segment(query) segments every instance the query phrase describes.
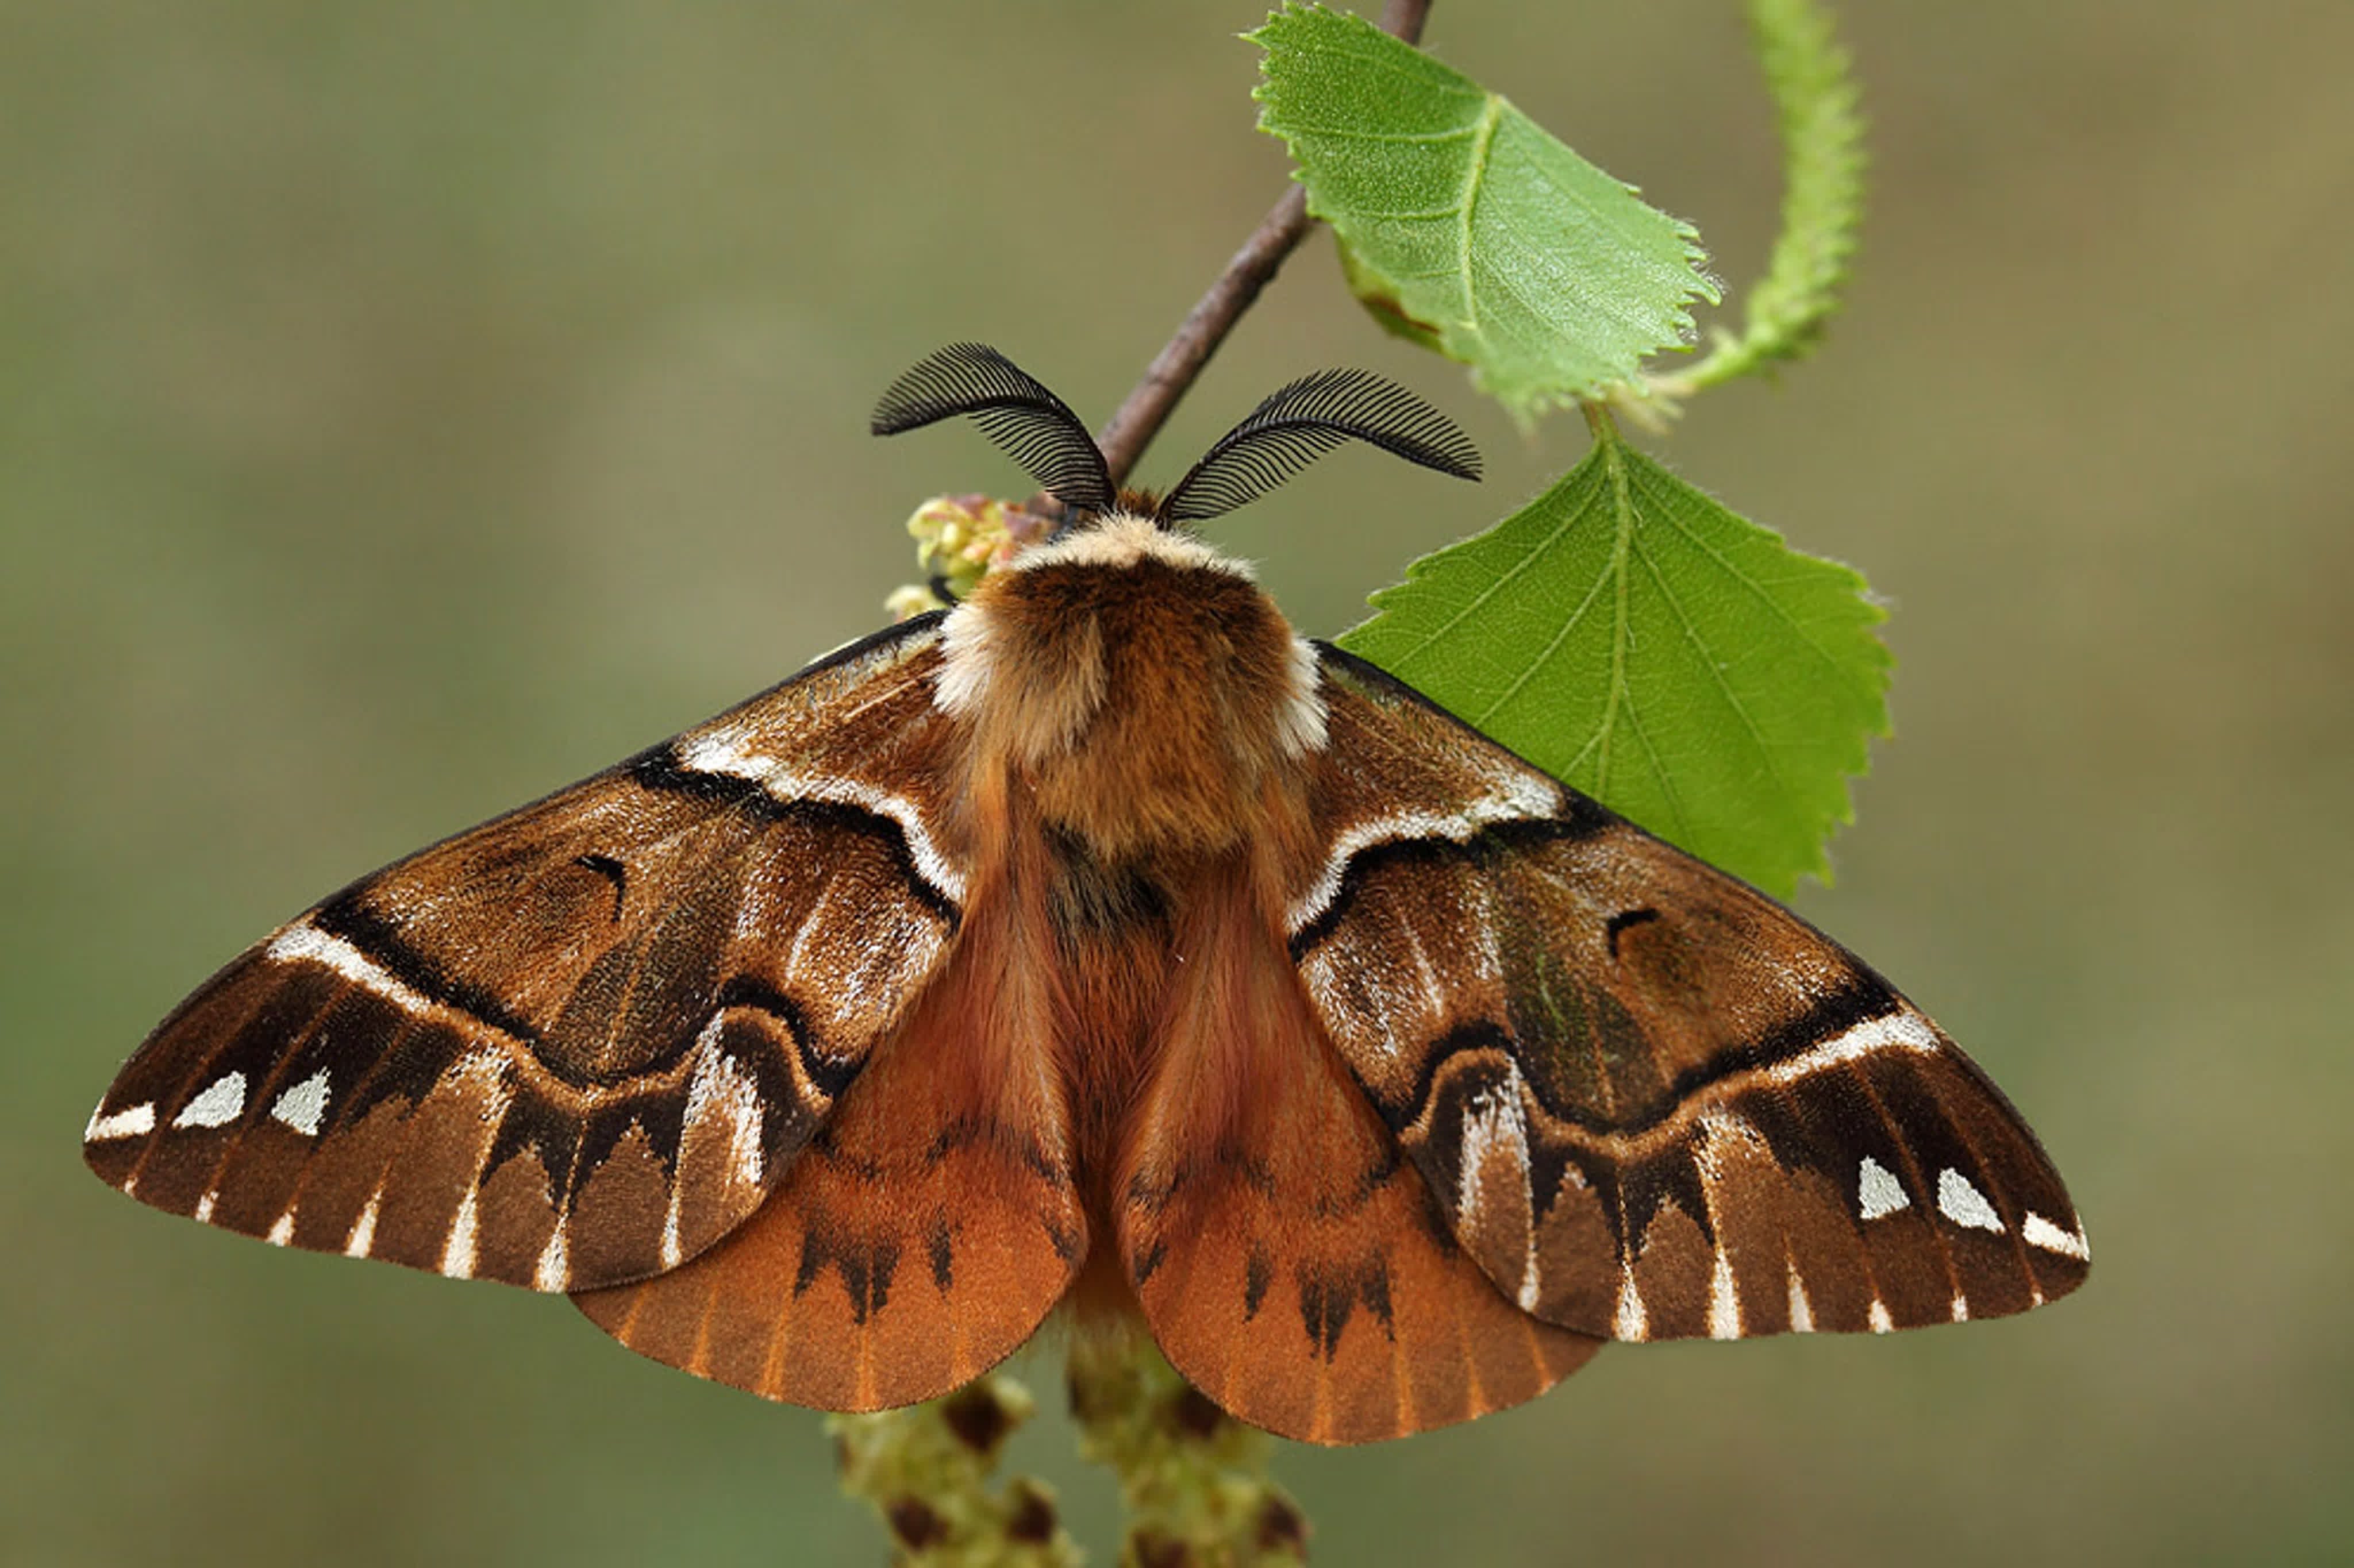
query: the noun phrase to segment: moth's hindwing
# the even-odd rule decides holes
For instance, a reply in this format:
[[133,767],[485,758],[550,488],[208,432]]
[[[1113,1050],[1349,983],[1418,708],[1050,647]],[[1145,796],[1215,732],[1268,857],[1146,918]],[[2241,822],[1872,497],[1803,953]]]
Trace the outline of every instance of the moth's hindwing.
[[1186,955],[1171,999],[1157,1075],[1143,1092],[1117,1187],[1119,1257],[1157,1341],[1176,1368],[1225,1411],[1287,1437],[1329,1444],[1376,1441],[1469,1419],[1536,1396],[1589,1359],[1600,1341],[1535,1320],[1501,1298],[1449,1232],[1424,1181],[1320,1035],[1276,935],[1250,899],[1207,902],[1176,946]]
[[770,1398],[833,1410],[875,1410],[934,1398],[970,1381],[1023,1343],[1066,1291],[1087,1249],[1087,1226],[1075,1181],[1069,1111],[1051,1054],[1039,1048],[1053,1024],[1041,954],[1018,926],[1032,912],[1000,890],[977,896],[954,953],[759,1210],[740,1229],[680,1269],[633,1284],[575,1296],[585,1314],[629,1347],[659,1361]]
[[2031,1133],[1993,1085],[1936,1027],[1858,959],[1772,901],[1570,791],[1360,661],[1329,648],[1321,655],[1331,740],[1312,805],[1326,859],[1298,872],[1288,919],[1289,949],[1319,1020],[1445,1210],[1455,1234],[1505,1296],[1544,1322],[1624,1340],[1896,1328],[2015,1313],[2073,1290],[2085,1277],[2089,1251],[2072,1200]]
[[739,1224],[763,1199],[952,946],[960,923],[966,857],[932,785],[948,726],[930,703],[938,621],[925,619],[858,643],[715,721],[577,786],[430,848],[354,885],[240,956],[175,1011],[128,1062],[90,1121],[84,1153],[100,1176],[149,1204],[273,1241],[557,1291],[627,1281],[678,1266]]

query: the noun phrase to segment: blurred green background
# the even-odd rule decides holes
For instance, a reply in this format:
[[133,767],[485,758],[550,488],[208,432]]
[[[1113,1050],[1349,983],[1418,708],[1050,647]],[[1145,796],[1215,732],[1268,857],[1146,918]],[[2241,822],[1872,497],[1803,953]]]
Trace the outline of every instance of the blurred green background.
[[[175,1001],[244,943],[355,873],[679,729],[870,626],[911,563],[900,520],[928,493],[1020,483],[975,435],[869,441],[863,417],[890,376],[949,337],[992,340],[1099,418],[1283,185],[1282,149],[1251,131],[1256,4],[830,5],[0,3],[0,694],[13,759],[1,784],[0,1560],[872,1563],[881,1536],[834,1489],[819,1424],[624,1354],[559,1301],[272,1250],[140,1209],[80,1171],[76,1137],[119,1060]],[[2354,558],[2346,210],[2354,206],[2354,6],[1849,6],[1874,126],[1875,205],[1852,303],[1824,356],[1785,380],[1703,397],[1662,453],[1686,475],[1808,548],[1860,563],[1894,606],[1896,725],[1836,849],[1840,883],[1800,902],[1935,1012],[2027,1110],[2074,1186],[2099,1255],[2082,1295],[2029,1318],[1902,1337],[1614,1350],[1544,1401],[1465,1428],[1359,1452],[1282,1452],[1327,1563],[2317,1559],[2354,1541],[2354,1258],[2347,1206],[2354,973]],[[1162,479],[1275,384],[1336,361],[1400,376],[1463,418],[1491,459],[1479,493],[1345,454],[1216,529],[1310,631],[1335,632],[1406,559],[1499,516],[1582,451],[1574,418],[1525,442],[1446,365],[1378,335],[1344,297],[1320,237],[1271,289],[1144,467]],[[1702,232],[1729,281],[1755,273],[1777,197],[1769,118],[1731,0],[1619,5],[1441,0],[1427,41]],[[1019,1443],[1100,1548],[1114,1504],[1054,1417]]]

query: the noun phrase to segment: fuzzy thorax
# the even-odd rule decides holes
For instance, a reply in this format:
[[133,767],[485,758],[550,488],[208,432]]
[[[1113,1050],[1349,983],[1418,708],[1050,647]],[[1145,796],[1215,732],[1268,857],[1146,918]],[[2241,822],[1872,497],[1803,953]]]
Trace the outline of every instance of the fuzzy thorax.
[[1299,759],[1324,744],[1324,718],[1313,657],[1242,564],[1141,517],[1117,513],[1093,526],[1028,552],[989,577],[948,619],[937,705],[972,726],[976,780],[1025,789],[1048,825],[1076,836],[1105,859],[1225,850],[1242,838],[1267,806],[1268,794],[1299,776]]

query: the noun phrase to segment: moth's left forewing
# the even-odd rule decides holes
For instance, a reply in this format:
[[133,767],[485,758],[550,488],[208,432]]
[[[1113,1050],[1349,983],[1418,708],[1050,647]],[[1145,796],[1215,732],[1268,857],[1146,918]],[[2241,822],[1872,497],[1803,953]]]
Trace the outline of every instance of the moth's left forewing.
[[272,1241],[555,1290],[610,1284],[672,1268],[741,1223],[770,1189],[955,939],[965,855],[925,754],[951,741],[929,698],[938,633],[929,621],[892,629],[642,757],[365,877],[255,946],[181,1005],[128,1062],[90,1120],[84,1154],[99,1175],[149,1204]]
[[[1036,833],[1002,832],[974,864],[953,948],[756,1213],[704,1255],[655,1277],[575,1296],[586,1315],[625,1344],[649,1357],[765,1396],[828,1409],[868,1411],[935,1398],[976,1377],[1024,1342],[1061,1298],[1087,1254],[1089,1224],[1081,1196],[1072,1106],[1050,1049],[1064,1005],[1055,931],[1044,897],[1045,844]],[[854,906],[835,914],[842,933],[887,952],[894,939]]]
[[2016,1312],[2070,1291],[2084,1278],[2088,1250],[2072,1202],[2033,1136],[1993,1085],[1936,1027],[1861,961],[1778,905],[1566,789],[1363,662],[1328,648],[1320,656],[1330,739],[1312,795],[1318,857],[1291,872],[1290,950],[1320,1021],[1490,1279],[1526,1311],[1568,1329],[1628,1340],[1902,1327]]

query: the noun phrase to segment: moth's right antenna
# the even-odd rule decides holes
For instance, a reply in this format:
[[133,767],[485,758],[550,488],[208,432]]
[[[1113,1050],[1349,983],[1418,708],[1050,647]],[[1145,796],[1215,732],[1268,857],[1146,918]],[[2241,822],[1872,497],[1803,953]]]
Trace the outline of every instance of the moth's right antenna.
[[1380,376],[1357,369],[1331,369],[1307,375],[1278,390],[1210,449],[1161,502],[1155,515],[1163,524],[1202,521],[1235,509],[1278,484],[1347,439],[1361,440],[1420,465],[1459,478],[1477,480],[1480,471],[1480,454],[1458,427],[1413,393]]

